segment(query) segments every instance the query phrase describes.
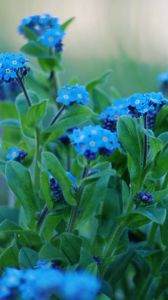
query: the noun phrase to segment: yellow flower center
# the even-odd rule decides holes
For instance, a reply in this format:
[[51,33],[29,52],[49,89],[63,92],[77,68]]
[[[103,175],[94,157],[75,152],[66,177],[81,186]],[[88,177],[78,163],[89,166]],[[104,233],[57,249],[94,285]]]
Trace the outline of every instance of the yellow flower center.
[[92,141],[89,143],[90,147],[93,147],[97,144],[93,141]]
[[102,138],[103,142],[108,142],[109,139],[106,137],[104,137]]
[[6,69],[6,73],[8,74],[12,71],[9,69],[10,68]]
[[54,38],[53,37],[49,37],[48,40],[50,43],[54,41]]

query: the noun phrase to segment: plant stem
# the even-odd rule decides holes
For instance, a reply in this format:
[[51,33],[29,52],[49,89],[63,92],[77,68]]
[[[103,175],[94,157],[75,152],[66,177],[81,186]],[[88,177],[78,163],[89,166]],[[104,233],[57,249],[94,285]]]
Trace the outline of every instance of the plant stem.
[[49,210],[46,204],[43,209],[37,224],[37,229],[38,227],[39,229],[42,224],[44,220],[48,213]]
[[[144,278],[144,283],[145,284],[141,285],[140,290],[138,290],[134,299],[135,300],[144,300],[146,297],[148,291],[151,286],[154,276],[153,274],[149,274],[147,278]],[[149,300],[149,298],[147,299]],[[153,300],[153,297],[152,298]]]
[[156,223],[153,223],[151,226],[151,228],[149,236],[149,241],[148,239],[149,245],[152,245],[154,242],[156,233],[158,226]]
[[[143,164],[143,168],[145,168],[147,160],[148,148],[148,139],[146,134],[144,132],[144,157]],[[144,115],[144,129],[147,129],[147,117],[148,116]]]
[[65,108],[64,104],[58,111],[57,113],[51,122],[50,125],[51,126],[56,122],[64,110]]
[[125,227],[123,223],[118,226],[117,227],[114,232],[111,239],[106,252],[105,251],[104,260],[104,265],[105,267],[110,257],[114,255],[116,250],[117,245],[122,233],[123,233]]
[[40,185],[40,170],[39,165],[38,165],[41,160],[40,142],[40,132],[39,128],[36,128],[35,132],[36,134],[36,139],[35,156],[35,162],[34,173],[34,177],[35,189],[38,190]]
[[60,86],[59,81],[59,79],[57,73],[56,74],[55,70],[52,70],[50,74],[50,79],[53,83],[54,91],[54,98],[57,98],[58,94],[59,84]]
[[[75,225],[76,219],[77,217],[80,204],[81,195],[83,188],[82,186],[81,186],[78,193],[78,198],[77,205],[71,209],[70,219],[68,224],[67,227],[67,232],[72,232],[73,229]],[[88,166],[85,166],[83,170],[82,177],[83,178],[87,176],[88,172]]]
[[31,107],[32,104],[29,96],[25,87],[22,79],[18,76],[17,79],[17,81],[23,91],[24,94],[27,101],[29,107]]

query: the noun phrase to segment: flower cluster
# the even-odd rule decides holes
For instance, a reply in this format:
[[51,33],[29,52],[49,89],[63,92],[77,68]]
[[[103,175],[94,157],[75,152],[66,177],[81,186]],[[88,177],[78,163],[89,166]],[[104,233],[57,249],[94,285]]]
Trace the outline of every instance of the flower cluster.
[[152,194],[149,192],[139,192],[137,193],[135,199],[136,197],[136,202],[141,202],[145,204],[149,205],[154,203],[154,200]]
[[101,112],[99,119],[102,123],[103,124],[103,128],[107,129],[113,132],[116,131],[116,125],[119,118],[119,117],[123,116],[127,116],[128,114],[127,108],[126,103],[127,105],[127,100],[125,99],[121,99],[115,101],[114,105],[106,108],[102,114]]
[[63,86],[65,87],[59,89],[58,94],[58,96],[56,100],[58,103],[62,103],[63,105],[67,106],[71,105],[75,103],[79,104],[86,105],[89,100],[89,94],[84,86],[76,85],[72,86],[68,85]]
[[[50,187],[52,193],[52,197],[55,201],[59,202],[64,200],[64,198],[62,190],[58,182],[55,178],[51,173],[49,173]],[[75,184],[76,180],[76,179],[70,172],[66,172],[67,177],[71,180],[73,186]]]
[[62,29],[60,24],[58,18],[52,16],[48,14],[44,14],[42,15],[37,15],[31,16],[27,18],[24,18],[18,28],[19,32],[25,36],[27,37],[27,34],[25,29],[27,29],[30,31],[36,36],[38,41],[42,43],[43,45],[48,47],[51,48],[55,48],[57,52],[61,52],[62,50],[62,40],[65,34],[65,33]]
[[165,104],[168,104],[168,100],[164,98],[163,94],[161,93],[157,93],[151,92],[153,93],[143,93],[145,94],[138,93],[133,95],[128,98],[128,112],[134,117],[138,117],[143,116],[149,114],[153,111],[157,111],[156,112]]
[[8,151],[7,155],[6,156],[7,159],[9,160],[13,160],[22,161],[27,155],[27,153],[25,151],[17,149],[18,148],[10,148]]
[[0,299],[3,300],[19,299],[26,300],[49,300],[53,296],[58,296],[65,300],[95,300],[96,297],[100,289],[100,283],[96,277],[94,277],[88,273],[80,271],[70,271],[62,272],[49,266],[45,265],[40,268],[23,270],[8,268],[5,273],[0,280]]
[[27,73],[29,69],[28,68],[26,65],[26,64],[28,61],[23,54],[13,54],[7,53],[5,54],[0,54],[0,82],[10,82],[14,80],[19,78],[22,79]]
[[73,143],[75,148],[78,153],[85,156],[87,160],[92,160],[96,158],[96,154],[98,153],[104,155],[110,155],[119,147],[119,143],[116,134],[109,131],[110,130],[103,129],[101,126],[98,125],[94,126],[87,126],[82,129],[83,130],[77,129],[75,129],[70,137],[72,142]]

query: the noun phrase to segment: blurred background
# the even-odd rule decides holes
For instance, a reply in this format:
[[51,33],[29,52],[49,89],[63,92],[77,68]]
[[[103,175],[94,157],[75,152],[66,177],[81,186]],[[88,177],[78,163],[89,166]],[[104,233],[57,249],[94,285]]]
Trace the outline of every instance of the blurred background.
[[17,27],[22,18],[33,14],[44,13],[50,13],[59,17],[61,22],[72,16],[76,16],[76,19],[69,29],[65,41],[65,45],[64,62],[65,70],[62,76],[64,82],[77,75],[83,83],[109,69],[112,69],[112,84],[118,89],[122,96],[126,96],[133,92],[142,91],[149,91],[157,89],[156,75],[161,71],[168,67],[168,41],[167,20],[168,0],[103,0],[14,0],[0,0],[1,7],[0,12],[0,51],[18,51],[20,47],[25,41],[17,32]]
[[[22,18],[35,14],[48,13],[59,17],[61,22],[73,16],[76,18],[74,22],[69,28],[65,39],[64,58],[64,70],[61,75],[61,82],[64,83],[69,81],[73,78],[79,77],[79,82],[84,83],[98,76],[108,70],[112,70],[111,81],[111,87],[115,87],[123,98],[135,92],[157,91],[159,89],[156,78],[158,74],[168,68],[168,37],[167,22],[168,0],[73,0],[0,0],[0,52],[18,52],[20,48],[26,41],[17,33],[17,28]],[[0,194],[0,204],[5,201],[4,191],[7,189],[4,182],[1,181]]]

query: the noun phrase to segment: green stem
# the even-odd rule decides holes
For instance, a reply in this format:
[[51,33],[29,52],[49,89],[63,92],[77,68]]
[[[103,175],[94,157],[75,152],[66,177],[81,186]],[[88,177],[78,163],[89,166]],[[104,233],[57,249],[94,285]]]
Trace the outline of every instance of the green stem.
[[[78,213],[78,212],[80,205],[81,196],[83,189],[82,185],[79,189],[78,194],[77,205],[71,209],[70,219],[68,224],[67,227],[67,232],[72,232],[75,225]],[[86,177],[88,173],[88,166],[85,166],[82,174],[82,178]]]
[[42,211],[39,219],[37,224],[37,228],[41,228],[40,227],[42,224],[44,220],[47,215],[49,210],[47,206],[48,205],[45,205]]
[[125,227],[125,224],[123,223],[118,226],[117,227],[114,232],[111,239],[110,240],[109,244],[106,251],[104,255],[104,263],[103,261],[104,267],[108,264],[109,258],[113,256],[115,254],[116,248],[118,244],[119,240],[120,239]]
[[[144,132],[144,153],[143,168],[147,167],[146,166],[147,159],[148,149],[148,139],[146,134]],[[144,129],[147,129],[147,117],[145,114],[144,119]]]
[[151,245],[154,243],[155,239],[156,233],[158,226],[156,223],[153,223],[151,227],[151,228],[148,241],[150,246]]
[[17,81],[23,91],[24,94],[27,101],[29,107],[31,107],[32,104],[26,89],[24,85],[23,81],[18,75],[17,80]]
[[58,120],[65,108],[64,104],[58,111],[54,118],[52,120],[50,124],[51,127],[57,120]]
[[[154,277],[153,274],[149,274],[147,278],[144,278],[144,284],[142,284],[140,288],[136,293],[134,300],[142,300],[146,299],[146,296],[149,289],[150,288]],[[149,297],[148,300],[150,300]],[[153,300],[153,297],[152,298]]]
[[38,190],[40,185],[40,170],[39,163],[41,160],[40,142],[40,132],[39,128],[36,128],[35,133],[36,131],[36,138],[35,155],[35,160],[34,173],[34,177],[35,189]]

